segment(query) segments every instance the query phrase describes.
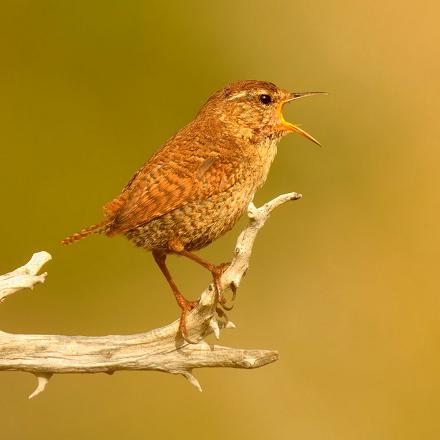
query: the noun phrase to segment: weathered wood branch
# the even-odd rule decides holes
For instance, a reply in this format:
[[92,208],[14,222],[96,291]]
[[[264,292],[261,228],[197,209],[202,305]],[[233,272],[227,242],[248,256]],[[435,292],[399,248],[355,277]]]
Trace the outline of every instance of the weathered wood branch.
[[46,252],[40,252],[33,255],[30,261],[26,265],[22,266],[11,272],[0,276],[0,302],[4,301],[6,297],[22,289],[27,288],[33,289],[34,285],[40,283],[44,283],[47,273],[37,275],[43,265],[52,259],[51,255]]
[[[114,335],[98,337],[83,336],[37,335],[11,334],[0,331],[0,370],[19,371],[33,373],[38,379],[37,389],[29,396],[31,398],[42,392],[53,374],[68,373],[112,373],[119,370],[154,370],[183,375],[193,385],[201,391],[200,384],[192,373],[193,368],[210,367],[256,368],[278,360],[278,353],[272,350],[244,349],[231,348],[207,343],[204,339],[213,332],[218,340],[221,328],[235,328],[234,324],[228,320],[227,315],[218,306],[213,286],[209,285],[202,294],[199,303],[187,317],[188,336],[196,343],[191,344],[183,340],[178,330],[179,319],[167,326],[144,333],[129,335]],[[254,242],[257,234],[275,208],[288,201],[300,199],[301,195],[296,193],[290,193],[279,196],[257,209],[252,202],[248,209],[249,223],[240,234],[237,241],[233,260],[221,279],[221,291],[237,289],[248,267]],[[23,288],[32,288],[35,284],[45,282],[46,274],[37,275],[41,268],[52,257],[46,252],[40,252],[35,254],[27,264],[10,273],[0,276],[0,301]]]

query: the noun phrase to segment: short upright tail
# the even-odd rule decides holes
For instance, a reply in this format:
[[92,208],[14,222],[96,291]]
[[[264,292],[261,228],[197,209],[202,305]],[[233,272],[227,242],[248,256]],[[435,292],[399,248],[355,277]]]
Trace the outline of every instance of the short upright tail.
[[90,226],[68,237],[61,241],[62,246],[63,245],[67,245],[75,242],[92,234],[93,233],[101,233],[105,231],[108,224],[108,220],[104,221]]

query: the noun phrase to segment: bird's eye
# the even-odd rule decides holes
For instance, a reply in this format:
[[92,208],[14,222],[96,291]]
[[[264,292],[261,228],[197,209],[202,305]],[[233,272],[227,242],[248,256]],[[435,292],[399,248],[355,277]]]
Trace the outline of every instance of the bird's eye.
[[271,103],[272,101],[272,99],[270,95],[265,94],[261,94],[259,97],[260,101],[264,104],[267,105]]

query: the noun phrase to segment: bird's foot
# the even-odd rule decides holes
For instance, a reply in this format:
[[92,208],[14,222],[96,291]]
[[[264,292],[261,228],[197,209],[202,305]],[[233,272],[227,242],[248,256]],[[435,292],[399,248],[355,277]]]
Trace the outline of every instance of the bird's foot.
[[179,323],[179,330],[181,334],[183,339],[187,342],[191,344],[194,344],[198,341],[194,341],[189,338],[186,323],[187,313],[189,312],[197,306],[198,302],[196,301],[188,301],[184,299],[181,301],[179,301],[179,307],[180,305],[182,311]]
[[214,283],[217,293],[218,296],[220,296],[222,289],[221,282],[221,278],[224,272],[228,269],[231,264],[230,262],[225,262],[227,263],[222,263],[216,266],[212,266],[210,269],[212,274]]
[[[227,300],[222,292],[221,277],[226,270],[228,269],[231,264],[230,262],[226,262],[214,267],[212,271],[217,297],[217,301],[219,306],[216,310],[222,309],[228,311],[233,310],[233,304],[229,305],[227,304]],[[237,289],[236,289],[235,285],[232,284],[229,286],[233,294],[231,300],[232,304],[235,301]]]
[[225,262],[220,264],[216,266],[215,267],[217,271],[218,271],[220,276],[230,267],[231,263],[232,262]]

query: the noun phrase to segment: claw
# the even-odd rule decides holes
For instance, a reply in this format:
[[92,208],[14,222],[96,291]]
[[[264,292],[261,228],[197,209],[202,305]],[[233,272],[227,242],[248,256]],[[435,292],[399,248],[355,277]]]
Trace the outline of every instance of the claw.
[[223,318],[227,323],[229,321],[228,317],[226,313],[222,308],[218,307],[216,307],[216,312],[219,318]]
[[231,311],[233,309],[234,305],[235,304],[231,304],[229,307],[226,303],[227,302],[226,298],[222,295],[220,295],[219,299],[219,303],[222,308],[227,311]]
[[233,294],[232,297],[231,301],[234,302],[235,302],[237,292],[237,288],[235,284],[231,283],[230,288]]
[[221,305],[224,310],[229,311],[233,310],[234,306],[234,305],[227,306],[226,304],[223,304]]
[[224,295],[219,295],[219,299],[218,301],[220,305],[223,309],[227,311],[231,311],[233,309],[235,300],[236,299],[237,289],[235,285],[233,284],[232,284],[229,286],[232,292],[231,305],[226,305],[227,300],[226,299]]

